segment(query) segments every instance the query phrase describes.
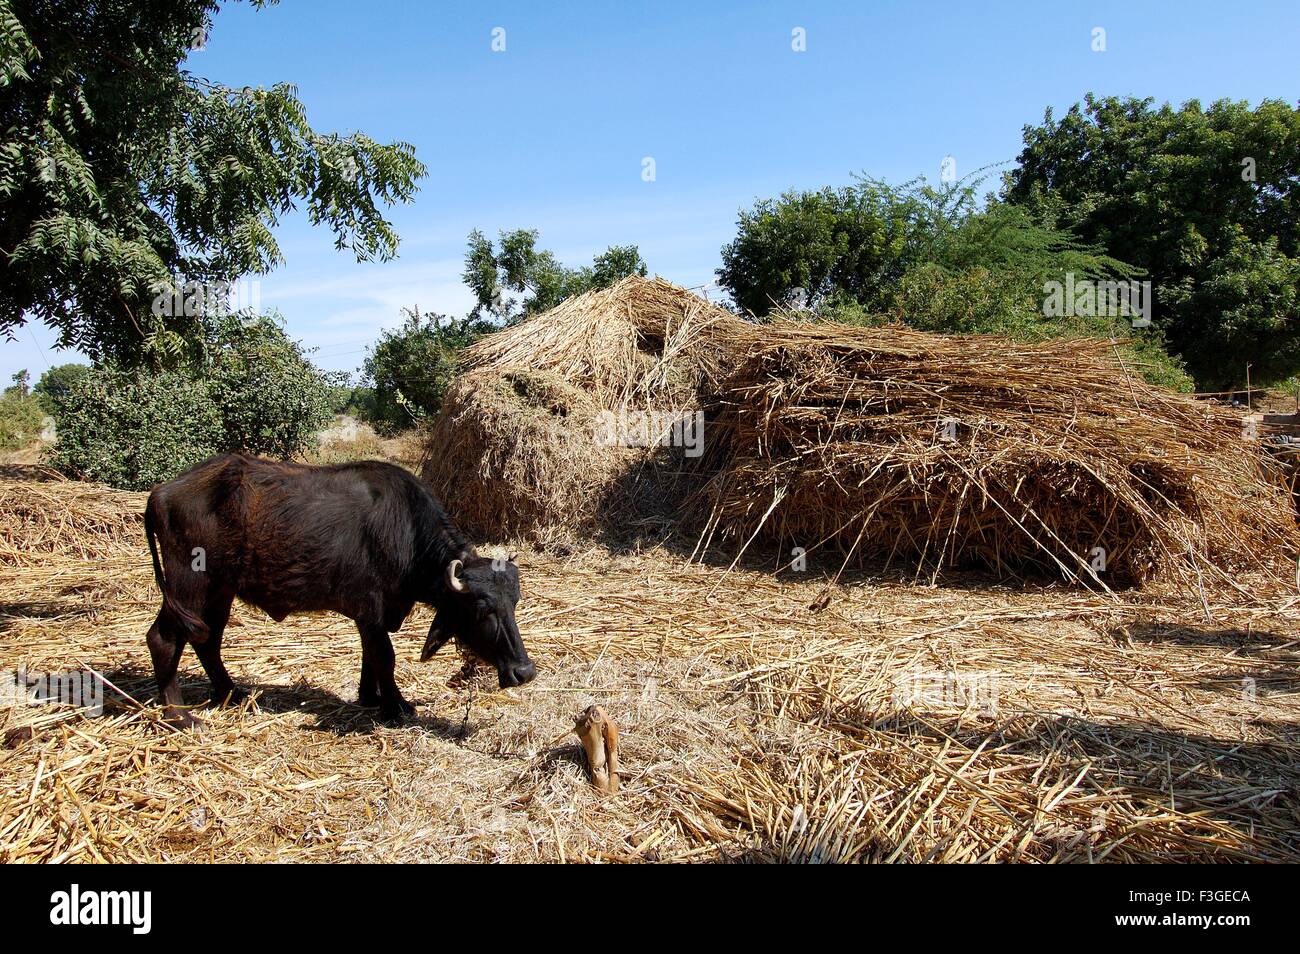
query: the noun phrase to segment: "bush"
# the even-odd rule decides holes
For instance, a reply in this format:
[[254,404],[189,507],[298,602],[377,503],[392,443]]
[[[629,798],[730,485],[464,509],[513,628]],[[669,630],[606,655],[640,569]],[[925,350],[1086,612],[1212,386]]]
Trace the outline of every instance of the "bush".
[[15,376],[15,385],[6,389],[0,397],[0,450],[16,450],[25,447],[38,439],[43,428],[45,413],[36,395],[27,393],[25,372]]
[[365,419],[371,414],[375,399],[373,388],[365,387],[353,384],[346,372],[336,372],[334,381],[329,385],[329,402],[331,413],[335,415],[350,415]]
[[125,370],[106,364],[92,367],[71,383],[56,405],[58,440],[50,462],[66,474],[127,489],[147,489],[218,452],[243,452],[287,458],[300,454],[313,443],[314,433],[331,422],[329,382],[274,320],[265,317],[248,321],[232,319],[218,326],[199,366],[182,371]]
[[122,489],[145,490],[218,453],[224,437],[222,418],[207,384],[177,372],[133,373],[102,366],[94,368],[73,385],[60,402],[56,419],[58,438],[50,461],[53,466],[72,477],[103,482]]
[[363,418],[383,434],[392,434],[438,412],[447,389],[455,373],[460,352],[492,326],[488,321],[473,319],[458,320],[431,313],[422,316],[413,310],[406,310],[401,328],[383,332],[363,366],[363,384],[373,388],[369,404],[363,408]]
[[223,433],[219,449],[265,455],[286,459],[301,453],[313,442],[314,433],[332,423],[330,384],[326,376],[308,361],[300,345],[288,338],[277,321],[265,316],[252,321],[232,320],[221,330],[218,345],[210,350],[205,376],[213,400],[221,416]]

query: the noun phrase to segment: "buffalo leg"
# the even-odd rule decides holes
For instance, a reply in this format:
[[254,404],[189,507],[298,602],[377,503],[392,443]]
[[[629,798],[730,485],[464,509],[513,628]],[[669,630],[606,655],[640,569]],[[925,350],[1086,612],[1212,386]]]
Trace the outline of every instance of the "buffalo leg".
[[151,654],[156,680],[165,709],[166,720],[182,728],[192,727],[200,722],[185,708],[177,677],[178,666],[185,643],[183,630],[173,622],[164,609],[160,613],[147,634],[147,643]]
[[229,618],[233,598],[210,598],[203,618],[210,632],[204,642],[194,642],[194,649],[211,683],[214,703],[235,705],[247,698],[247,693],[237,687],[228,672],[221,657],[221,649],[224,630]]
[[363,654],[359,684],[358,703],[363,707],[377,707],[380,703],[379,685],[374,675],[370,662]]
[[362,640],[363,662],[363,673],[368,669],[377,685],[379,699],[380,719],[389,722],[400,722],[403,718],[415,715],[415,708],[403,698],[396,684],[394,675],[395,655],[388,632],[381,627],[359,625]]

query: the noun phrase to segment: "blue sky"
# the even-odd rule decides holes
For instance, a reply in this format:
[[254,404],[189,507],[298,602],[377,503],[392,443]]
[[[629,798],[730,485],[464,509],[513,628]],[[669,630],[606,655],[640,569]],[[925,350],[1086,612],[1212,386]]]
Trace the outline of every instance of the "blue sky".
[[[1148,2],[896,3],[867,0],[813,3],[425,3],[395,0],[286,0],[261,12],[239,2],[222,7],[205,48],[191,55],[194,73],[237,86],[293,82],[317,130],[363,131],[380,141],[410,141],[429,170],[414,204],[390,210],[403,244],[394,262],[362,265],[332,247],[331,234],[292,214],[276,230],[289,263],[259,281],[261,305],[282,311],[292,335],[319,349],[314,358],[325,369],[356,369],[380,329],[397,324],[402,305],[463,315],[472,301],[459,279],[467,232],[533,227],[566,264],[584,264],[610,244],[637,243],[652,272],[689,287],[710,281],[740,209],[787,189],[844,184],[858,171],[900,182],[922,173],[936,179],[944,156],[954,157],[959,175],[1016,157],[1024,124],[1038,122],[1049,104],[1059,113],[1087,93],[1151,96],[1158,100],[1299,98],[1300,4],[1289,2]],[[0,346],[0,381],[24,366],[34,374],[77,355],[53,350],[50,330],[31,324]],[[1106,52],[1092,51],[1093,27],[1106,29]],[[505,30],[505,51],[492,51],[492,30]],[[806,51],[792,50],[793,29],[805,30]],[[655,181],[642,180],[643,158],[655,160]]]

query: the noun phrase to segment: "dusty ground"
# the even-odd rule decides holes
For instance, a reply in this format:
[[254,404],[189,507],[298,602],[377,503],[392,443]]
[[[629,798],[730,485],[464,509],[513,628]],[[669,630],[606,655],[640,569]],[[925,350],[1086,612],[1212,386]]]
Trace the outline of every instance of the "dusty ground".
[[[448,686],[460,662],[451,655],[415,662],[429,617],[419,613],[396,636],[400,682],[421,713],[413,725],[387,729],[354,703],[361,650],[353,626],[341,617],[297,617],[280,624],[241,606],[227,636],[227,663],[237,679],[258,691],[256,707],[210,711],[202,733],[174,732],[159,723],[143,638],[158,602],[137,518],[143,496],[25,478],[0,481],[0,672],[96,669],[115,689],[98,719],[41,705],[0,709],[4,729],[33,726],[0,750],[0,861],[679,860],[1300,860],[1300,600],[1294,592],[1258,597],[1144,591],[1115,599],[1067,588],[1028,590],[957,578],[935,588],[870,574],[828,589],[815,559],[802,575],[690,565],[665,552],[618,556],[595,550],[564,561],[525,554],[521,631],[542,675],[523,689]],[[572,716],[591,702],[602,702],[622,726],[624,790],[601,798],[585,782]],[[187,699],[198,704],[208,686],[190,652],[183,669]]]

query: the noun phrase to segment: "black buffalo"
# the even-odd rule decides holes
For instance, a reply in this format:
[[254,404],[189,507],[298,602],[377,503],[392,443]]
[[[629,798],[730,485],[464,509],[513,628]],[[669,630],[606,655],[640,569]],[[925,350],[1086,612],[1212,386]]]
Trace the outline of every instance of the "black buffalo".
[[176,676],[184,645],[191,642],[209,678],[218,702],[242,698],[221,660],[222,637],[235,596],[265,611],[278,622],[295,612],[334,611],[355,620],[363,643],[359,700],[364,706],[378,706],[383,720],[396,722],[415,713],[394,682],[394,652],[389,634],[400,627],[416,602],[431,604],[437,610],[420,659],[427,659],[450,639],[496,668],[502,688],[529,682],[536,673],[519,635],[514,612],[520,595],[519,572],[513,560],[481,558],[452,524],[438,500],[421,481],[397,466],[371,461],[320,467],[275,462],[239,455],[220,455],[155,488],[147,501],[145,527],[163,605],[147,636],[158,686],[170,720],[187,727],[196,721],[184,707]]

